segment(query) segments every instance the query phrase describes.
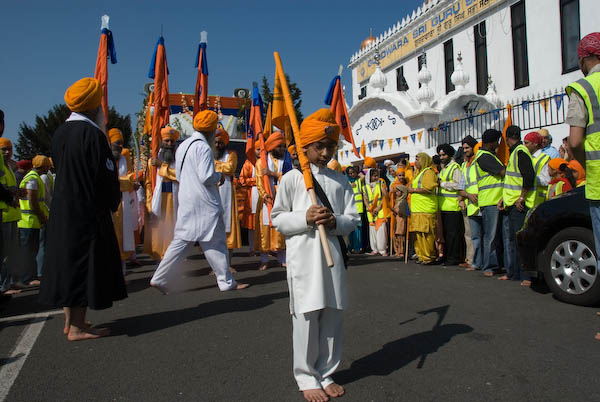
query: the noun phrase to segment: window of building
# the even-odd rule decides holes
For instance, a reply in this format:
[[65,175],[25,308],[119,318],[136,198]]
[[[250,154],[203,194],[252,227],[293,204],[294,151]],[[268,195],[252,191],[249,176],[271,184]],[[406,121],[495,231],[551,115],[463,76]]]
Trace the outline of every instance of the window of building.
[[454,70],[453,40],[451,39],[444,43],[444,52],[445,74],[445,80],[446,94],[451,92],[456,88],[452,82],[451,77]]
[[579,69],[578,61],[577,50],[578,43],[580,39],[580,23],[579,0],[560,0],[561,37],[562,63],[562,70],[563,74]]
[[409,87],[404,76],[404,73],[403,66],[398,67],[396,71],[397,91],[408,91]]
[[476,77],[477,93],[481,95],[487,94],[488,80],[487,46],[486,35],[486,25],[484,20],[482,22],[474,26],[475,59],[476,63]]
[[[422,54],[418,56],[418,72],[420,72],[423,65],[426,64],[426,55],[427,54],[423,53]],[[420,88],[422,84],[420,82],[419,84],[419,88]]]
[[513,47],[513,59],[514,75],[515,89],[521,88],[529,85],[528,58],[527,44],[526,25],[525,2],[526,1],[522,0],[511,6],[512,43]]
[[364,87],[361,87],[359,96],[358,97],[359,101],[367,96],[367,86],[362,86]]

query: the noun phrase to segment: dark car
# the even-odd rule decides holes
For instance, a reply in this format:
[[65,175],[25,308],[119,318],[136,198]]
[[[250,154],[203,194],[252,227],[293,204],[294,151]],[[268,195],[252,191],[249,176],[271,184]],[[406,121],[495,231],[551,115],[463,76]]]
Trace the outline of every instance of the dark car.
[[579,187],[556,198],[544,202],[529,212],[523,228],[517,233],[517,245],[523,269],[533,277],[543,277],[549,288],[558,299],[568,303],[590,306],[600,303],[600,276],[598,272],[597,259],[588,202],[585,198],[585,187]]

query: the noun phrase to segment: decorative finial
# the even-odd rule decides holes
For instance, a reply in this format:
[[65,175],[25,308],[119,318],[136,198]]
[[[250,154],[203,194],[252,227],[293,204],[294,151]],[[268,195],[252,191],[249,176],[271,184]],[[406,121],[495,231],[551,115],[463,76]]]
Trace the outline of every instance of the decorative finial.
[[201,36],[200,42],[203,43],[207,43],[207,31],[201,31],[200,37]]
[[109,21],[110,17],[107,15],[103,15],[101,18],[101,29],[109,29]]
[[373,57],[375,63],[378,67],[380,64],[380,54],[378,49],[378,45],[376,42],[375,47],[375,53]]
[[463,60],[461,51],[458,52],[458,57],[457,59],[459,63],[462,63],[462,59]]

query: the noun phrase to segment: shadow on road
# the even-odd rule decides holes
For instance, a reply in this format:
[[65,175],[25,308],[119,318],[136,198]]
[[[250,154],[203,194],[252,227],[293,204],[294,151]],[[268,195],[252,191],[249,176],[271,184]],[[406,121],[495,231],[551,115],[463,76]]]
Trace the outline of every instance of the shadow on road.
[[[447,305],[417,313],[424,315],[431,313],[438,313],[438,319],[432,330],[418,333],[387,343],[379,350],[352,362],[351,367],[334,374],[336,381],[341,384],[351,383],[370,376],[386,376],[418,359],[417,368],[423,368],[427,355],[435,353],[455,336],[473,331],[473,327],[463,324],[441,324],[448,310]],[[399,324],[403,325],[416,319],[411,319]]]
[[199,306],[187,308],[179,310],[159,312],[139,316],[135,316],[117,320],[101,326],[110,328],[112,336],[125,335],[133,337],[172,327],[197,320],[221,314],[225,314],[235,312],[242,312],[260,309],[270,305],[276,300],[288,297],[287,291],[253,297],[239,297],[220,300],[216,300],[201,304]]

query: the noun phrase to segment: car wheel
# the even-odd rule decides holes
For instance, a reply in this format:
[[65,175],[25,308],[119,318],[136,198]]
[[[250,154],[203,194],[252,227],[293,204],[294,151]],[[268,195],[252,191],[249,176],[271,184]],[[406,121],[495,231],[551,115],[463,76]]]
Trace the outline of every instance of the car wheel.
[[587,306],[596,304],[600,302],[600,276],[598,272],[597,259],[594,244],[593,232],[589,229],[577,227],[570,227],[559,232],[551,238],[546,247],[541,261],[542,269],[546,283],[557,299],[568,303]]

